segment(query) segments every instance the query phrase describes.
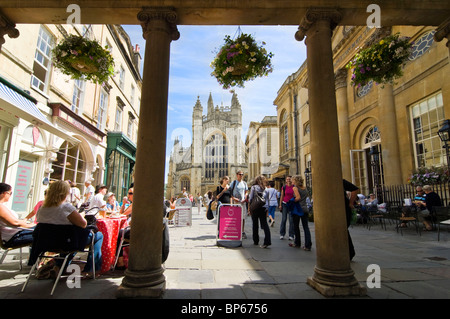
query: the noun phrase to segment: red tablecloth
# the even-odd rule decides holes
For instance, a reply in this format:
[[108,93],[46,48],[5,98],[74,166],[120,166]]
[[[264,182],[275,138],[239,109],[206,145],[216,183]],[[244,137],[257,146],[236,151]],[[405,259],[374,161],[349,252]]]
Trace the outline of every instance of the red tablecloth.
[[125,216],[115,218],[104,218],[98,219],[97,224],[98,229],[103,235],[103,241],[101,250],[102,252],[102,264],[101,273],[108,272],[113,265],[115,259],[119,230],[127,226],[127,217]]

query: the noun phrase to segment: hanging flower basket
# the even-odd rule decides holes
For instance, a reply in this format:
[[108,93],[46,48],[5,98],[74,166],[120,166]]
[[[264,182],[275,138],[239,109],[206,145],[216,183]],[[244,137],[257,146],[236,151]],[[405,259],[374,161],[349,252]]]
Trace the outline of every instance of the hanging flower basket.
[[402,69],[411,53],[411,45],[407,37],[402,37],[398,34],[388,36],[377,43],[361,51],[355,55],[355,58],[346,65],[346,69],[353,69],[352,79],[352,84],[359,87],[365,85],[372,80],[379,84],[393,84],[395,80],[403,75]]
[[273,54],[268,52],[263,48],[264,42],[259,46],[252,36],[247,34],[241,33],[234,41],[229,35],[224,38],[225,43],[220,49],[210,66],[215,70],[210,74],[214,76],[224,89],[228,89],[235,86],[244,87],[244,83],[255,79],[258,77],[266,76],[273,71],[271,60]]
[[80,79],[82,78],[100,84],[107,81],[109,77],[114,75],[114,60],[110,53],[107,49],[102,48],[100,44],[94,40],[90,40],[80,36],[74,35],[70,35],[63,40],[52,50],[53,56],[52,60],[55,66],[62,71],[62,73],[69,75],[74,79]]

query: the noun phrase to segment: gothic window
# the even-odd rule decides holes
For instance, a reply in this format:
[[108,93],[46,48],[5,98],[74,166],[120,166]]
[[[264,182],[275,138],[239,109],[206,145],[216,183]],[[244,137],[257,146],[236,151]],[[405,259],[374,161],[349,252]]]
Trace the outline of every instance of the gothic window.
[[427,51],[428,51],[431,46],[432,45],[434,40],[433,37],[435,32],[434,30],[425,33],[413,43],[412,48],[412,52],[408,59],[412,61],[415,60],[421,56]]
[[184,176],[182,178],[181,176],[180,182],[181,186],[181,190],[183,190],[185,188],[188,193],[190,193],[190,181],[188,177]]
[[226,139],[223,135],[219,134],[214,134],[207,140],[205,148],[205,178],[211,180],[212,180],[216,177],[220,178],[224,176],[229,175],[228,170],[228,147]]

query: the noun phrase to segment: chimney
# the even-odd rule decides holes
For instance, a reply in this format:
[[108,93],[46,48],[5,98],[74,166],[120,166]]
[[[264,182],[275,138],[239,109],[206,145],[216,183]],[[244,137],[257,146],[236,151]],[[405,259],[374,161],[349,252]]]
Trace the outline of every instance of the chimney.
[[135,67],[138,72],[139,73],[140,73],[141,61],[142,59],[140,53],[140,47],[137,43],[133,49],[133,55],[132,57],[133,63]]

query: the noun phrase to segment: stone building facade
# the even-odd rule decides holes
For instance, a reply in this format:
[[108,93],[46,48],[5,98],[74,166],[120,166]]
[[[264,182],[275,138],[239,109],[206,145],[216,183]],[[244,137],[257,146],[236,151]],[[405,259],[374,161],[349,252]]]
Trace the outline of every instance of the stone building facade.
[[[91,180],[93,185],[104,183],[120,198],[124,195],[130,182],[135,158],[142,81],[139,70],[140,56],[138,48],[132,45],[129,37],[119,25],[20,24],[15,27],[21,35],[16,39],[11,39],[2,45],[0,55],[0,144],[2,152],[0,159],[0,179],[13,187],[12,209],[21,215],[31,211],[36,203],[41,200],[49,182],[53,180],[70,180],[76,182],[80,192],[84,192],[86,180]],[[54,67],[52,61],[52,50],[67,34],[75,34],[97,40],[103,47],[107,46],[114,58],[116,74],[106,82],[98,84],[82,80],[74,80]]]
[[236,93],[233,93],[230,106],[215,106],[211,93],[208,98],[206,115],[203,114],[203,108],[199,96],[193,108],[192,119],[192,142],[190,146],[184,148],[179,140],[175,140],[169,162],[168,179],[166,190],[166,198],[179,196],[183,188],[193,195],[204,194],[210,191],[215,191],[221,177],[228,176],[233,180],[237,170],[241,169],[247,174],[247,165],[245,147],[242,141],[242,109]]
[[[445,41],[437,42],[434,38],[436,27],[395,26],[381,29],[362,27],[338,26],[333,32],[332,43],[335,77],[335,86],[343,177],[359,186],[363,195],[374,191],[375,185],[380,184],[388,185],[405,184],[413,171],[420,167],[447,166],[445,151],[437,133],[446,118],[450,115],[449,53]],[[287,174],[309,174],[312,170],[312,184],[314,179],[314,165],[311,161],[310,147],[311,136],[308,97],[308,74],[305,62],[295,73],[288,77],[279,90],[274,103],[277,108],[280,148],[280,167],[274,177],[282,181]],[[360,88],[351,85],[352,72],[345,67],[359,49],[372,42],[397,32],[408,37],[413,44],[411,55],[404,69],[404,75],[392,85],[378,85],[372,82]]]

